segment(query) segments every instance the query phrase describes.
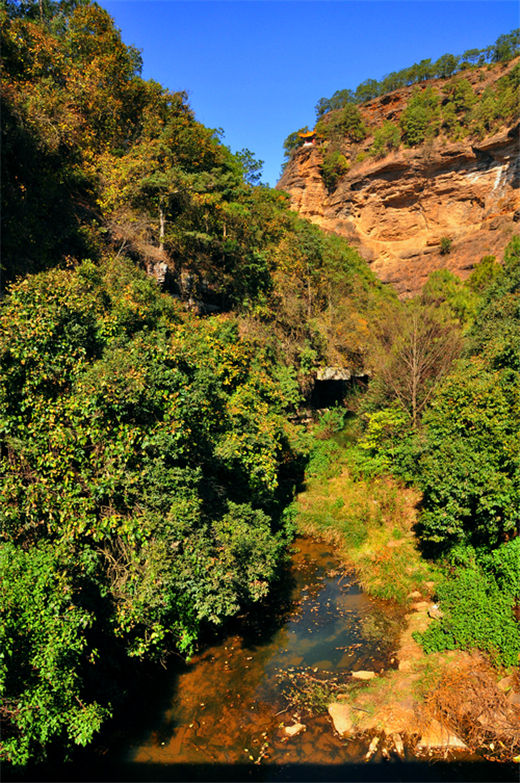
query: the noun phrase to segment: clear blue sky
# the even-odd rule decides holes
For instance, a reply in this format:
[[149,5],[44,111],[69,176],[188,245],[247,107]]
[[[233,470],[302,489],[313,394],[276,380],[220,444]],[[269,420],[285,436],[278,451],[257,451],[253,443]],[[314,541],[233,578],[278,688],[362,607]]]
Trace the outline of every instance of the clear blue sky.
[[234,151],[247,147],[264,163],[263,180],[274,186],[279,176],[283,157],[282,144],[289,133],[305,125],[314,126],[314,107],[319,97],[329,97],[338,89],[355,87],[365,78],[378,78],[429,57],[433,60],[447,52],[459,54],[470,48],[483,48],[520,25],[517,0],[434,0],[306,0],[193,0],[189,3],[175,0],[98,0],[114,18],[125,42],[143,50],[143,78],[152,78],[173,91],[185,90],[198,119],[209,127],[224,129],[224,142]]

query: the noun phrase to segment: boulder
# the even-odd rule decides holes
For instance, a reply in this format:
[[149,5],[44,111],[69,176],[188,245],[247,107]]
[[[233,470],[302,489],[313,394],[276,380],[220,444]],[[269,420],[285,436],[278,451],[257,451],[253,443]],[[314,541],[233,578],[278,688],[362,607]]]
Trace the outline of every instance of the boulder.
[[401,737],[399,733],[393,733],[391,736],[397,755],[401,758],[404,758],[404,745]]
[[342,736],[350,733],[353,728],[353,722],[350,707],[343,703],[332,703],[328,705],[328,712],[332,720],[336,732]]
[[443,618],[444,614],[437,604],[432,604],[428,610],[428,616],[433,619],[439,620]]
[[508,693],[510,690],[515,688],[516,678],[512,675],[504,677],[498,682],[498,688],[505,693]]
[[284,727],[284,732],[287,736],[292,737],[297,735],[306,730],[306,725],[299,723],[295,723],[291,725]]
[[506,695],[508,700],[511,705],[515,707],[520,709],[520,692],[510,689]]
[[352,376],[352,372],[349,368],[339,367],[323,367],[317,369],[316,378],[319,381],[328,381],[332,380],[337,381],[341,380],[346,381],[350,380]]
[[370,760],[376,751],[379,744],[379,736],[374,736],[371,741],[367,752],[365,756],[365,760],[368,761]]
[[373,671],[368,671],[361,670],[357,671],[352,671],[351,676],[356,679],[363,680],[370,680],[376,677],[378,675]]

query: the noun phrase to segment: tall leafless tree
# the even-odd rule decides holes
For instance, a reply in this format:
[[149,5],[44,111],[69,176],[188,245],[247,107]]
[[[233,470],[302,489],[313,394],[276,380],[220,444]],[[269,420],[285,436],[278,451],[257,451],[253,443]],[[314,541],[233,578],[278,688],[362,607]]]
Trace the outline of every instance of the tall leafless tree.
[[385,396],[396,401],[409,413],[414,427],[416,427],[423,411],[430,400],[436,386],[448,371],[453,361],[460,353],[462,346],[460,330],[453,324],[445,321],[437,308],[410,302],[406,307],[392,310],[386,314],[381,324],[373,356],[374,372]]

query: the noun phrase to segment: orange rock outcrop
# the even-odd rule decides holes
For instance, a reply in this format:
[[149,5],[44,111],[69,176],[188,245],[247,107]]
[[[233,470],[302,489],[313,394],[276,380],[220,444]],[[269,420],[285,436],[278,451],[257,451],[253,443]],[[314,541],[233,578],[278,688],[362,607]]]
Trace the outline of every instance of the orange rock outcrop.
[[[319,146],[300,148],[289,162],[277,187],[289,193],[291,206],[302,215],[325,229],[346,237],[364,256],[381,280],[394,285],[401,296],[417,294],[432,271],[445,267],[464,278],[484,255],[494,255],[499,259],[511,236],[520,230],[520,175],[519,124],[514,124],[481,141],[466,139],[454,143],[440,137],[420,147],[409,149],[403,147],[379,159],[364,155],[370,146],[370,139],[354,148],[345,143],[345,154],[352,164],[332,193],[328,193],[320,175],[321,153]],[[406,89],[370,102],[362,110],[368,120],[379,124],[386,119],[396,122],[406,102],[403,95]],[[450,253],[441,253],[441,240],[445,237],[451,240]]]

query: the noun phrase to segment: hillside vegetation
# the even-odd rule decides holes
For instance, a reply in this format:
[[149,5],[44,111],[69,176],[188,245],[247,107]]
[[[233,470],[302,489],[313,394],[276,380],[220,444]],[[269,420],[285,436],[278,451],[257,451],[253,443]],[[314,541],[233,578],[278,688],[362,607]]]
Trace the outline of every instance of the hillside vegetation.
[[[464,138],[481,139],[509,123],[517,121],[520,96],[520,30],[515,30],[508,34],[500,36],[494,44],[482,50],[470,50],[461,56],[443,55],[436,63],[426,60],[383,78],[380,82],[370,79],[362,83],[355,91],[339,90],[329,99],[321,98],[316,107],[317,123],[315,129],[316,141],[323,154],[321,173],[328,190],[333,190],[340,176],[357,162],[356,156],[346,156],[345,144],[351,146],[365,142],[358,155],[379,158],[402,147],[411,148],[439,138],[448,141],[457,141]],[[393,112],[395,119],[375,123],[369,110],[372,102],[398,90],[403,93],[403,105]],[[283,145],[287,160],[304,143],[299,133],[308,127],[289,134]]]
[[[6,286],[0,315],[1,569],[0,679],[3,759],[19,767],[88,744],[111,715],[117,714],[134,663],[165,662],[172,653],[189,656],[208,632],[264,600],[283,567],[286,545],[295,531],[291,503],[305,471],[343,460],[330,433],[317,438],[296,421],[317,367],[328,363],[373,374],[368,392],[348,401],[359,418],[354,476],[365,476],[350,496],[359,498],[374,476],[392,472],[424,495],[417,546],[446,566],[447,577],[439,591],[447,607],[445,620],[423,639],[429,650],[458,645],[487,650],[499,666],[518,662],[518,635],[512,609],[519,596],[516,562],[519,487],[518,392],[520,387],[519,242],[511,242],[503,266],[484,258],[467,287],[448,274],[433,277],[420,300],[404,304],[378,283],[358,254],[338,237],[327,235],[289,211],[285,195],[255,184],[259,165],[248,150],[233,155],[214,132],[197,122],[185,97],[141,78],[139,52],[125,45],[107,12],[89,2],[9,2],[2,4],[3,276]],[[348,540],[351,525],[362,542],[363,520],[343,524]],[[366,523],[375,530],[385,516],[369,513]],[[419,562],[417,574],[428,577],[431,566]]]
[[3,85],[3,280],[10,283],[3,302],[0,331],[2,467],[2,687],[3,755],[16,765],[44,757],[50,749],[88,743],[119,702],[126,659],[161,661],[173,652],[191,653],[204,630],[264,599],[281,566],[290,529],[283,515],[305,457],[289,418],[299,405],[310,368],[329,359],[362,369],[376,308],[392,295],[382,289],[359,256],[338,238],[328,237],[290,212],[282,194],[253,184],[259,165],[248,151],[233,155],[214,132],[197,122],[185,98],[140,77],[140,54],[124,44],[108,13],[93,3],[43,4],[9,3],[2,9]]
[[349,103],[360,104],[385,95],[395,90],[432,79],[444,79],[494,63],[507,63],[520,54],[520,28],[509,33],[500,35],[494,43],[482,49],[473,48],[460,55],[444,54],[433,63],[429,57],[399,71],[388,74],[380,80],[368,79],[361,83],[354,91],[343,89],[337,90],[330,99],[321,98],[316,105],[316,114],[318,118],[331,111],[343,108]]

